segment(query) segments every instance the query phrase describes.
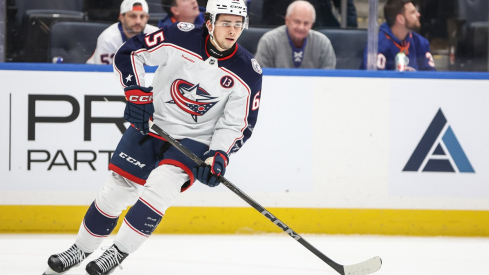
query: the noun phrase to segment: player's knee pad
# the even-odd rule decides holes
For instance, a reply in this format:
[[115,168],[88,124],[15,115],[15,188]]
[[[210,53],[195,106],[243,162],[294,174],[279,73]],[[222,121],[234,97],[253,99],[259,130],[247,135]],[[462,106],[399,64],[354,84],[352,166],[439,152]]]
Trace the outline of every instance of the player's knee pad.
[[136,202],[140,192],[138,188],[136,183],[133,182],[126,179],[120,175],[114,172],[113,171],[111,175],[107,180],[101,191],[97,197],[95,202],[99,210],[100,210],[110,216],[119,216],[123,210],[132,205]]
[[172,165],[161,165],[152,171],[146,182],[144,190],[141,196],[141,198],[163,214],[173,203],[181,191],[181,186],[189,179],[187,174],[180,168]]

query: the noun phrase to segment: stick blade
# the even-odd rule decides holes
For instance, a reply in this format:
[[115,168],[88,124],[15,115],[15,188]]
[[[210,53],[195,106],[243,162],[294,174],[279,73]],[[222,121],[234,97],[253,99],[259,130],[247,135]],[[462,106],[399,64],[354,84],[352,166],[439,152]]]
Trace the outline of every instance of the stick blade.
[[365,261],[357,264],[351,265],[345,265],[344,268],[344,274],[347,275],[364,275],[373,273],[377,271],[381,268],[382,262],[381,258],[377,256]]

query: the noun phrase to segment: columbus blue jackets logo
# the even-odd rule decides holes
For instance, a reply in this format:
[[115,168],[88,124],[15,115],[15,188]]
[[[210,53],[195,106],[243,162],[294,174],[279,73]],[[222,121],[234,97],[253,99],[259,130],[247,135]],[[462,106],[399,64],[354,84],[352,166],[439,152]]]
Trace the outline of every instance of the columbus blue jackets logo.
[[183,22],[179,22],[177,25],[178,28],[182,31],[188,32],[189,31],[195,28],[194,24]]
[[259,64],[256,60],[257,59],[252,58],[254,59],[251,59],[252,63],[252,66],[255,72],[259,73],[257,74],[262,74],[262,70],[260,65]]
[[182,110],[191,115],[195,122],[197,122],[198,117],[202,116],[210,110],[214,106],[220,101],[215,97],[211,97],[208,92],[203,89],[199,87],[199,84],[193,84],[187,81],[181,79],[177,79],[172,83],[171,88],[171,95],[173,100],[166,102],[167,103],[175,104]]

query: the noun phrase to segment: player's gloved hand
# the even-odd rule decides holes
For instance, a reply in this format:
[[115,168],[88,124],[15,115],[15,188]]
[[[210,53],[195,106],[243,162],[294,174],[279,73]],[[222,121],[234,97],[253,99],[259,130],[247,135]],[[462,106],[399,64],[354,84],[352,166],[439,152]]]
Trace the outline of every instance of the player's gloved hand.
[[125,88],[125,96],[127,101],[125,110],[124,115],[125,120],[131,123],[143,134],[149,134],[149,128],[148,121],[152,116],[154,112],[152,87],[142,87],[137,85],[133,85]]
[[199,166],[194,168],[193,171],[199,181],[211,187],[214,187],[220,184],[219,183],[218,176],[224,176],[228,162],[228,155],[223,151],[219,150],[215,151],[216,150],[210,150],[204,154],[205,161],[206,165],[204,166]]

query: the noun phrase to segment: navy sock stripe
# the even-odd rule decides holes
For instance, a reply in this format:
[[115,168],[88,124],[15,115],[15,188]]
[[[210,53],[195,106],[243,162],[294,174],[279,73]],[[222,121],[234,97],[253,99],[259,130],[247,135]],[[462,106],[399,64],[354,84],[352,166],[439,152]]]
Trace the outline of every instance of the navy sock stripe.
[[151,209],[159,215],[162,216],[165,215],[159,211],[146,201],[144,199],[140,198],[139,199],[139,200]]
[[132,229],[137,232],[145,236],[149,237],[153,232],[161,221],[163,214],[157,210],[146,201],[144,199],[140,198],[132,208],[127,212],[125,219],[126,224]]
[[141,235],[148,238],[151,235],[145,234],[143,233],[138,230],[127,221],[127,219],[124,219],[124,221],[132,230]]
[[102,212],[96,205],[95,200],[89,208],[84,218],[83,223],[85,228],[91,235],[99,237],[105,237],[109,235],[113,230],[117,224],[118,217],[110,216]]
[[85,218],[82,222],[84,227],[89,234],[95,237],[104,238],[102,237],[107,237],[107,235],[99,235],[95,234],[88,229],[85,223]]

